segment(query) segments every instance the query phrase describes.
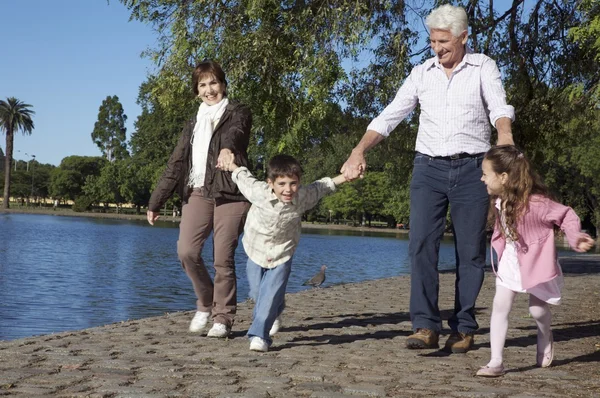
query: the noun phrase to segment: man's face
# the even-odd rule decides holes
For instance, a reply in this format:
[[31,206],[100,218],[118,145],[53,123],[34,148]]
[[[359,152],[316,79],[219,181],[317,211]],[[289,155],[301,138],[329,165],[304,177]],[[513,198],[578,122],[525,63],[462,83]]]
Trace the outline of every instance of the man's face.
[[282,202],[286,203],[290,203],[297,193],[299,186],[300,182],[298,176],[279,176],[272,182],[269,178],[267,181],[269,185],[278,199]]
[[452,69],[460,63],[465,53],[465,47],[467,40],[467,31],[464,32],[458,37],[453,36],[451,32],[447,30],[431,29],[430,36],[430,44],[432,49],[438,57],[440,63],[446,68]]

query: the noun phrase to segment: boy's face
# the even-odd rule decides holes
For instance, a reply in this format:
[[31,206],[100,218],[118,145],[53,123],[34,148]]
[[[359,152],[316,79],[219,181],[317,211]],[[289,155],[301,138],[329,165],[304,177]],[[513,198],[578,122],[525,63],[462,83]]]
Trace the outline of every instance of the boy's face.
[[290,203],[297,193],[299,187],[300,181],[299,176],[279,176],[273,181],[267,179],[268,184],[275,194],[278,199],[282,202],[286,203]]

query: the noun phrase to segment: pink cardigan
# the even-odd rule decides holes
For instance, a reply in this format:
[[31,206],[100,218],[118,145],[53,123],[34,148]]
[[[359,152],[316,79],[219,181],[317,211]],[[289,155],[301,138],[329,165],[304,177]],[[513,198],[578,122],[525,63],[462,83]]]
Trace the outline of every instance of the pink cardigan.
[[[515,244],[520,267],[522,289],[528,289],[557,277],[558,273],[557,258],[554,236],[554,225],[558,225],[566,235],[568,243],[575,251],[579,251],[576,246],[581,234],[580,219],[571,208],[539,195],[533,195],[530,199],[526,212],[518,223],[517,228],[519,239]],[[497,253],[498,261],[500,260],[506,244],[506,240],[501,233],[501,225],[498,214],[490,245]],[[493,271],[497,276],[492,255],[492,265]]]

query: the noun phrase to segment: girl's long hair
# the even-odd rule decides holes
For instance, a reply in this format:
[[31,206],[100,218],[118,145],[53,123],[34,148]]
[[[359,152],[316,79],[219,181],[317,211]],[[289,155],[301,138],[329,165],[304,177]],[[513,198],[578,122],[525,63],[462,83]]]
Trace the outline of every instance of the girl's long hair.
[[[532,167],[530,162],[523,152],[513,145],[502,145],[493,147],[484,155],[484,160],[489,161],[493,171],[498,174],[507,173],[507,179],[503,187],[503,192],[499,195],[490,197],[490,209],[488,213],[488,220],[489,226],[493,227],[496,221],[496,213],[495,205],[496,199],[500,197],[503,207],[507,229],[508,237],[514,241],[518,240],[517,224],[519,220],[526,212],[532,195],[551,196],[548,188],[539,175]],[[507,236],[504,230],[503,235]]]

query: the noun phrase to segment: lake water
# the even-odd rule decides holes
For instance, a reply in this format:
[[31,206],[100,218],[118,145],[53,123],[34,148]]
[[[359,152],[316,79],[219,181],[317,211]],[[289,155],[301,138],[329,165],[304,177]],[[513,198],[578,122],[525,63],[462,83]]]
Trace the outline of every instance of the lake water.
[[[176,246],[179,224],[168,221],[158,222],[152,227],[147,222],[76,217],[1,213],[0,218],[0,341],[36,335],[82,329],[120,321],[160,315],[169,312],[195,310],[195,297],[190,283],[177,259]],[[288,286],[288,292],[295,292],[308,288],[301,284],[317,272],[322,264],[328,265],[325,286],[376,279],[407,274],[409,269],[407,254],[408,234],[379,234],[374,232],[304,229],[298,249],[294,257],[293,269]],[[248,289],[245,274],[246,256],[240,243],[236,255],[238,282],[238,302],[247,299]],[[440,270],[452,269],[454,265],[454,252],[452,240],[445,238],[440,248]],[[204,249],[203,257],[209,266],[212,262],[212,243],[209,239]]]

